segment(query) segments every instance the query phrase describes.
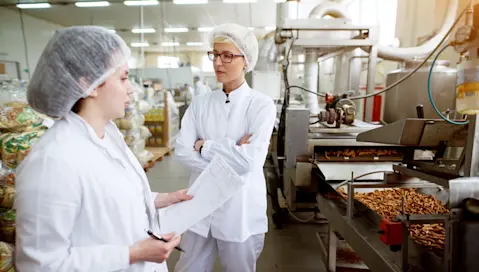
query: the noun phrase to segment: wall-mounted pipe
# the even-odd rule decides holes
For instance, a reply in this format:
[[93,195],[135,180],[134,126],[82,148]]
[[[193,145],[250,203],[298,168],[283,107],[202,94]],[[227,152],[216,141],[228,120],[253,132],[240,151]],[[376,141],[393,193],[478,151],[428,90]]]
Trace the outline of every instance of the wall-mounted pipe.
[[[455,22],[459,1],[457,0],[449,0],[447,11],[444,22],[440,30],[435,36],[425,43],[419,46],[414,47],[396,48],[388,46],[380,45],[377,46],[378,50],[378,57],[388,60],[404,61],[427,57],[439,44],[442,39],[447,33],[454,23]],[[363,50],[367,50],[365,47]]]
[[330,16],[334,18],[350,18],[350,17],[347,11],[347,6],[340,3],[331,2],[328,2],[317,5],[315,8],[313,8],[309,15],[309,18],[313,18],[320,19],[326,16]]

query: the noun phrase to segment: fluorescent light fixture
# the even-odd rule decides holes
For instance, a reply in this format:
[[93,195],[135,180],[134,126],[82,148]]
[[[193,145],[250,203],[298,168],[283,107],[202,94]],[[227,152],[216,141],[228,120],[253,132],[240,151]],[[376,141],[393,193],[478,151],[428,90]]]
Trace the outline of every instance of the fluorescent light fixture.
[[189,46],[203,46],[204,43],[202,42],[187,42],[186,45]]
[[16,7],[22,9],[35,9],[50,8],[51,6],[51,4],[47,3],[26,3],[24,4],[17,4]]
[[133,30],[132,28],[132,33],[155,33],[156,31],[155,29],[151,28],[143,28],[145,29],[134,28]]
[[134,1],[124,1],[124,5],[129,6],[148,6],[157,5],[160,3],[156,0],[142,0],[136,1],[132,0]]
[[164,31],[168,33],[177,33],[188,32],[188,28],[165,28]]
[[277,3],[281,3],[286,2],[286,0],[273,0]]
[[147,42],[134,42],[130,44],[133,47],[148,47],[149,45],[149,43]]
[[248,27],[250,31],[251,30],[255,30],[255,28],[253,27]]
[[237,3],[235,4],[244,3],[253,3],[258,1],[256,0],[223,0],[224,3]]
[[99,1],[95,2],[75,2],[75,5],[78,7],[105,7],[110,6],[110,3],[107,1]]
[[213,29],[213,27],[199,27],[198,30],[200,32],[211,32]]
[[203,4],[207,4],[208,2],[208,0],[173,0],[173,3],[179,5],[186,5]]
[[274,26],[268,26],[264,28],[266,29],[264,30],[271,31],[276,30],[276,27]]
[[178,46],[180,45],[179,42],[164,42],[160,45],[167,47]]

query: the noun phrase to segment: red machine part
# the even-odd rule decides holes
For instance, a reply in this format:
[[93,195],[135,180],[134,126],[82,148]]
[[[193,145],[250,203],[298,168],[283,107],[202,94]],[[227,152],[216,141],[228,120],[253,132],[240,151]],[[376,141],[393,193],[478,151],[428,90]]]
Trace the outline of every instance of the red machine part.
[[380,240],[385,244],[391,246],[401,245],[402,244],[403,234],[402,229],[403,227],[401,222],[395,222],[387,219],[383,219],[380,224]]
[[334,95],[333,95],[329,93],[328,92],[325,96],[325,100],[326,104],[328,104],[333,103],[334,99]]

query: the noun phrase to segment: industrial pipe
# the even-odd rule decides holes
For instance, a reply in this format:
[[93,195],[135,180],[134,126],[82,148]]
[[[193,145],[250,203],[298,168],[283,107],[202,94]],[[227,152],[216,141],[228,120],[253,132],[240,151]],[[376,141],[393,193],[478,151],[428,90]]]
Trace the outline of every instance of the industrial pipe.
[[319,19],[329,15],[330,16],[334,18],[347,18],[351,17],[348,14],[347,10],[347,6],[340,3],[328,2],[324,3],[322,3],[318,5],[310,12],[309,17],[310,18],[314,18]]
[[[458,0],[449,0],[447,11],[444,22],[439,32],[432,38],[422,45],[414,47],[397,48],[389,47],[391,46],[379,45],[377,46],[378,50],[378,57],[388,60],[402,61],[413,60],[419,58],[424,58],[428,56],[440,43],[442,39],[447,33],[454,23],[456,18],[456,15],[458,7]],[[362,48],[363,50],[368,51],[368,48]]]
[[[318,77],[319,79],[318,70],[318,52],[314,49],[306,49],[305,56],[305,67],[304,74],[305,84],[305,88],[311,91],[316,93],[318,89]],[[307,107],[310,111],[310,113],[314,115],[319,113],[319,103],[317,94],[307,92],[304,96],[304,99]]]

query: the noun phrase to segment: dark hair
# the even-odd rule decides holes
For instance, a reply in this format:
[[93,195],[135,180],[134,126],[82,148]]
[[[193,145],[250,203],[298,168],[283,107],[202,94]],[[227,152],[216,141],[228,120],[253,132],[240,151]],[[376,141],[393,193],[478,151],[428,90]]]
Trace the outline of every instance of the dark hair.
[[[84,98],[80,98],[74,105],[71,110],[75,113],[78,114],[81,110],[83,102],[86,99]],[[106,83],[104,82],[100,84],[99,87],[101,87]]]

